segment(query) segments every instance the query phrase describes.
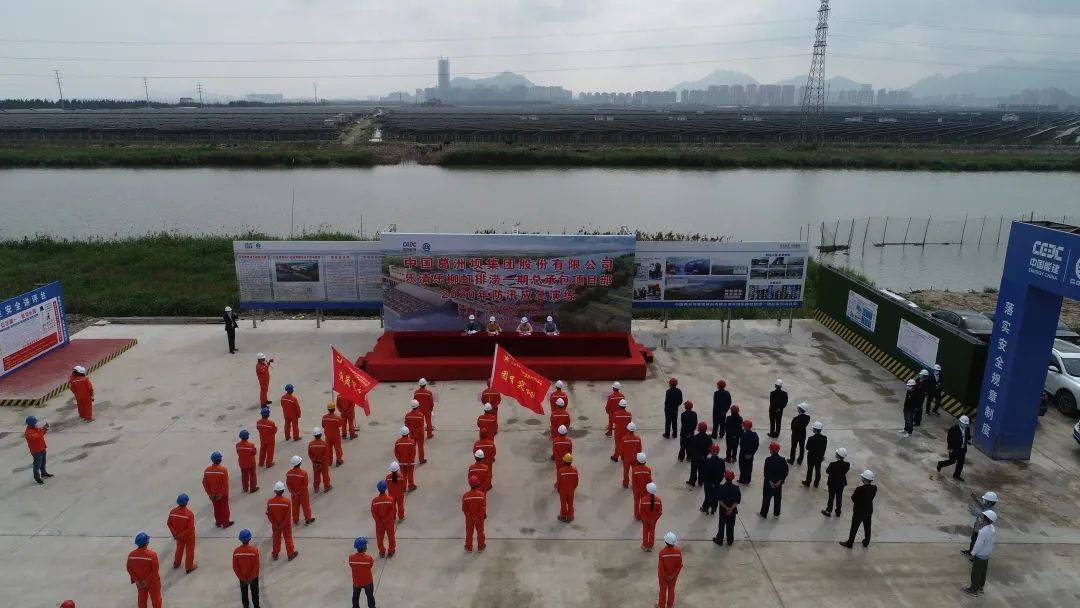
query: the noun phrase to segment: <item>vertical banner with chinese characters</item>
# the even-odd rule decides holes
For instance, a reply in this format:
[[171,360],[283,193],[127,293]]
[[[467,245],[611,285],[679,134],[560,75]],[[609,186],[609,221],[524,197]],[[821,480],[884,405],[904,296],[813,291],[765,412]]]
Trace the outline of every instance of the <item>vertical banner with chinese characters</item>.
[[358,404],[365,411],[365,415],[371,415],[366,395],[378,384],[378,380],[369,375],[357,367],[347,358],[342,355],[336,348],[331,346],[332,362],[333,390],[342,396]]
[[0,377],[4,376],[57,348],[67,345],[69,341],[63,304],[59,282],[54,282],[0,302]]
[[499,393],[515,399],[522,406],[540,415],[544,415],[543,401],[546,397],[551,384],[551,381],[527,367],[516,359],[500,345],[496,345],[490,381],[491,388]]
[[480,324],[487,324],[492,316],[504,331],[513,331],[525,316],[536,329],[542,329],[549,315],[561,332],[611,332],[626,333],[630,331],[635,237],[624,235],[527,235],[382,233],[382,253],[384,323],[388,331],[462,331],[471,313]]

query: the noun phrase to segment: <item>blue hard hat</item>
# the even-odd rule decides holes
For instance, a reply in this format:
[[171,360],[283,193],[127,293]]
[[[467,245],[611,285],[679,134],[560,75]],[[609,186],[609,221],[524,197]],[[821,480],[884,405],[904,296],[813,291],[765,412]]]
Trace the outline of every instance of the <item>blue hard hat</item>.
[[36,425],[38,421],[36,417],[31,415],[26,417],[25,422],[27,426],[32,426],[30,427],[36,426]]
[[286,384],[284,388],[287,393],[292,393],[294,390],[294,386],[291,384]]
[[266,418],[270,416],[270,408],[265,406],[263,406],[260,411],[262,418]]
[[357,537],[354,542],[354,548],[358,551],[362,551],[366,549],[368,545],[368,541],[366,537]]
[[176,501],[178,505],[182,506],[188,504],[189,500],[189,496],[185,493],[180,493]]
[[379,480],[377,483],[377,490],[380,492],[384,492],[387,490],[388,486],[385,480]]
[[222,459],[222,456],[220,452],[216,451],[211,454],[211,461],[215,463],[220,463]]
[[242,429],[239,433],[239,438],[244,440],[248,439],[250,435],[248,430],[244,429]]
[[139,532],[135,538],[135,545],[139,547],[145,547],[150,542],[150,537],[147,533],[143,532]]
[[244,528],[240,531],[238,535],[238,539],[242,542],[248,542],[252,539],[252,534],[249,529]]

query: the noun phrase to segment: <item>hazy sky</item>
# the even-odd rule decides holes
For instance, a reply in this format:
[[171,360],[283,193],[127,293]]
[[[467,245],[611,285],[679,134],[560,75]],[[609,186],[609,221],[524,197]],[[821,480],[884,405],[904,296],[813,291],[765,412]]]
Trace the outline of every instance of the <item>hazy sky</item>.
[[[312,0],[186,0],[168,3],[151,0],[0,0],[0,97],[57,97],[52,71],[60,69],[66,97],[143,97],[143,76],[148,76],[151,98],[166,99],[193,94],[199,80],[208,94],[241,95],[255,91],[310,97],[314,81],[322,98],[359,97],[434,85],[435,57],[450,56],[452,74],[482,76],[505,70],[519,72],[539,84],[558,84],[576,91],[665,89],[680,81],[697,79],[718,68],[743,71],[765,83],[807,72],[818,0],[681,0],[653,1],[583,0],[404,0],[382,1]],[[1075,34],[1080,22],[1080,7],[1075,0],[834,0],[825,75],[842,75],[880,87],[902,87],[934,72],[947,74],[1010,59],[1024,61],[1079,60],[1080,50]]]

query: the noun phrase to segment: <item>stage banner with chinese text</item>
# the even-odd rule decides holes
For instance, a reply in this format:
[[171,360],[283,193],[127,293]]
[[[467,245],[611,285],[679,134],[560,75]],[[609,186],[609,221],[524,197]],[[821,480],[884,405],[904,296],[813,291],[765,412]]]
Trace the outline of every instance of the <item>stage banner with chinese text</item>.
[[382,233],[381,237],[382,253],[384,323],[388,331],[462,331],[471,313],[483,328],[493,315],[504,333],[516,330],[522,316],[528,318],[535,331],[542,332],[548,315],[552,317],[560,332],[630,332],[635,240],[630,235],[543,235]]

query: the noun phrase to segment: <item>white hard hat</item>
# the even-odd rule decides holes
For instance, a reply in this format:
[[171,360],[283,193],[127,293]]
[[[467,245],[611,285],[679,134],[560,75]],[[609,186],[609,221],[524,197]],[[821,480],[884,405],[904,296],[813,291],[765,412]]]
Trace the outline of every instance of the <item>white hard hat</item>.
[[556,388],[560,389],[564,388],[564,382],[561,380],[557,380],[555,384]]
[[404,426],[402,427],[401,428],[401,436],[403,437],[409,434],[409,427],[405,426]]
[[959,423],[966,426],[970,423],[970,419],[965,415],[961,415],[959,419]]
[[320,436],[324,433],[322,427],[317,426],[312,429],[312,434],[316,436]]
[[552,322],[553,321],[553,317],[549,315],[549,316],[546,317],[546,321],[548,322]]
[[835,454],[840,457],[842,458],[846,458],[848,453],[846,449],[847,448],[842,447],[835,449]]
[[622,408],[626,408],[628,404],[627,400],[625,399],[620,399],[618,406]]
[[664,539],[665,543],[670,546],[675,546],[677,543],[677,537],[674,532],[669,532],[665,534]]
[[297,466],[301,464],[303,459],[302,458],[302,457],[298,455],[293,455],[290,461],[293,466]]
[[564,435],[567,434],[568,430],[566,426],[567,425],[560,425],[557,429],[557,433]]
[[620,382],[616,381],[612,383],[612,388],[618,390],[616,389],[621,389],[621,385]]
[[935,364],[934,366],[934,370],[937,371],[941,371],[942,369],[940,364]]
[[655,483],[651,482],[646,485],[646,492],[650,494],[656,494],[657,490],[657,486]]
[[797,405],[798,410],[805,413],[808,409],[808,405],[805,401]]
[[988,509],[982,512],[982,514],[985,517],[992,523],[996,522],[998,518],[997,513],[993,510]]
[[285,491],[286,487],[284,483],[281,481],[279,481],[274,484],[273,489],[276,492],[281,492]]
[[490,316],[489,318],[489,322],[494,322],[496,321],[496,317],[494,316]]
[[389,467],[389,471],[392,472],[398,472],[400,469],[400,464],[395,460],[390,463]]
[[485,403],[483,406],[483,410],[486,412],[490,412],[493,411],[493,406],[489,403]]
[[232,310],[231,306],[225,306],[224,308],[225,312],[231,312]]
[[521,317],[521,323],[525,323],[528,322],[528,318],[526,317]]
[[626,427],[629,432],[635,432],[637,429],[637,425],[633,422],[629,422]]
[[929,375],[929,371],[927,369],[923,369],[919,372],[919,376],[921,377],[925,377]]
[[867,469],[862,472],[860,476],[865,480],[870,481],[874,481],[875,477],[873,470]]
[[637,453],[636,458],[637,462],[643,464],[646,462],[647,458],[645,453],[641,452]]
[[74,365],[73,370],[78,373],[84,375],[88,372],[87,371],[85,367],[81,365]]
[[783,380],[778,378],[777,380],[776,378],[774,385],[778,387],[782,387],[783,385]]
[[819,421],[815,421],[813,424],[812,428],[819,431],[823,429],[823,423]]
[[914,387],[916,386],[916,382],[914,379],[911,379],[907,380],[906,385],[909,388]]
[[469,320],[475,320],[475,315],[471,314],[470,313],[469,318],[468,316]]
[[421,377],[418,381],[419,386],[426,386],[428,382],[427,382],[426,378]]
[[556,406],[563,407],[566,405],[564,399],[560,397],[561,398],[557,398],[555,402]]
[[263,360],[267,358],[265,354],[260,352],[260,353],[257,354],[257,359],[259,360]]
[[414,399],[410,401],[410,406],[413,410],[414,409],[418,408],[420,405],[418,400]]
[[474,453],[474,457],[477,459],[483,459],[485,456],[483,450],[476,450]]
[[982,497],[983,501],[992,502],[996,503],[998,500],[998,495],[992,491],[987,491]]

